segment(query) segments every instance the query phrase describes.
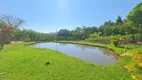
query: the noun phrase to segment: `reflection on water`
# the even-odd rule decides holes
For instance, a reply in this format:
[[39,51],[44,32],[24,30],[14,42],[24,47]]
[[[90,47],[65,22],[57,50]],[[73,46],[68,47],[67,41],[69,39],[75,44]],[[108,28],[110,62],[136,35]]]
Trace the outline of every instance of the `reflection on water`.
[[114,57],[114,58],[118,59],[118,57],[115,53],[114,51],[104,48],[98,48],[103,51],[103,53],[109,56],[113,55]]
[[63,46],[67,46],[69,44],[65,43],[56,43],[62,45]]
[[86,61],[96,64],[115,64],[117,61],[117,57],[114,52],[108,49],[96,47],[81,45],[75,44],[61,43],[49,42],[47,43],[40,43],[32,45],[33,46],[39,48],[47,48],[60,51],[61,52],[70,56],[74,56],[75,57],[83,60]]

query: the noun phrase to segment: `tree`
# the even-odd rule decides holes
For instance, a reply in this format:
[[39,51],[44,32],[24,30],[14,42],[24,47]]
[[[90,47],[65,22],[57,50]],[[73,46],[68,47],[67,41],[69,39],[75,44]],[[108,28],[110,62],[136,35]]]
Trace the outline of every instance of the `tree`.
[[89,38],[94,38],[99,37],[99,34],[95,32],[91,34],[90,33]]
[[1,21],[0,30],[0,43],[1,47],[0,50],[2,50],[4,45],[5,44],[10,42],[12,38],[12,31],[20,26],[24,21],[23,20],[19,18],[15,18],[11,16],[3,15],[4,16],[0,16],[0,23]]
[[127,21],[129,21],[129,23],[136,26],[137,27],[138,27],[142,26],[142,3],[140,3],[136,5],[132,10],[132,12],[131,10],[127,16]]
[[113,31],[111,26],[106,26],[104,29],[104,35],[109,36],[113,34]]
[[9,16],[11,15],[4,15],[0,16],[0,21],[3,22],[8,25],[14,28],[18,28],[23,22],[24,24],[24,20],[20,19],[20,18]]
[[95,32],[97,32],[97,27],[93,26],[94,27],[86,27],[84,25],[82,29],[83,31],[84,38],[88,38],[89,36],[89,34],[91,34]]
[[[132,10],[132,12],[131,10],[127,16],[127,20],[129,23],[130,24],[136,27],[140,30],[141,35],[142,37],[142,2],[140,3],[138,3]],[[142,39],[141,38],[141,40],[142,40]]]
[[[140,3],[138,3],[132,10],[132,12],[131,10],[127,16],[127,21],[130,22],[128,23],[132,25],[138,29],[139,29],[140,35],[140,36],[142,36],[142,6],[142,2]],[[141,42],[142,41],[142,37],[141,38]]]
[[112,35],[116,35],[120,34],[120,28],[117,26],[112,26]]
[[110,20],[108,21],[106,21],[103,26],[115,26],[115,23]]
[[78,26],[75,30],[71,31],[72,35],[74,40],[83,40],[85,37],[83,29],[79,27]]
[[114,35],[116,36],[112,36],[111,44],[112,43],[115,47],[119,47],[117,46],[120,45],[124,40],[124,38],[120,35]]
[[69,30],[65,29],[61,29],[58,33],[58,39],[62,39],[67,40],[70,36],[71,34]]
[[97,30],[99,32],[101,32],[100,36],[103,36],[104,32],[104,26],[100,26]]
[[4,23],[1,23],[0,36],[0,46],[1,44],[0,50],[2,50],[4,46],[4,44],[5,44],[10,41],[12,36],[12,32],[13,28],[10,26]]
[[58,36],[67,36],[65,37],[70,36],[70,31],[66,29],[62,29],[58,32]]
[[124,24],[123,23],[123,21],[121,17],[119,15],[118,18],[116,20],[116,25]]
[[126,22],[123,23],[123,24],[119,26],[120,32],[121,35],[134,34],[139,33],[139,29],[131,25]]

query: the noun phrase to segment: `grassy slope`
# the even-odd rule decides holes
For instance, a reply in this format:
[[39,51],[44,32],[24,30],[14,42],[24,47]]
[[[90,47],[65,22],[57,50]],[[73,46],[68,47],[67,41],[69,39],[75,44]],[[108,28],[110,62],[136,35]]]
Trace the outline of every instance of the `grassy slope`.
[[[87,62],[71,57],[70,57],[59,52],[53,50],[43,49],[34,48],[26,46],[24,46],[25,44],[23,43],[19,43],[21,44],[15,44],[7,45],[4,50],[0,52],[0,80],[130,80],[132,74],[127,72],[122,66],[132,62],[130,58],[129,57],[125,57],[118,62],[117,64],[106,66],[97,65],[93,65]],[[45,65],[46,62],[50,61],[50,65]]]

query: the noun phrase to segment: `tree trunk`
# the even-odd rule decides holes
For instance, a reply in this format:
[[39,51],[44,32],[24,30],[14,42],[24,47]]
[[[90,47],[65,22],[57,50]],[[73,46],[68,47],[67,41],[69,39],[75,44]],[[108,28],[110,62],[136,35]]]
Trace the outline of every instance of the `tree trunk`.
[[1,44],[0,51],[3,50],[4,44]]

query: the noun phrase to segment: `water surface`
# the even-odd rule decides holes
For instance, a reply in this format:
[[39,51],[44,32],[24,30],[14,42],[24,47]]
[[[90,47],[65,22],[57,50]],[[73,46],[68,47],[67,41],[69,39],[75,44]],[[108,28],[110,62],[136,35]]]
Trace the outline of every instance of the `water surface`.
[[56,50],[63,53],[68,55],[71,56],[78,58],[82,60],[87,61],[94,64],[115,64],[117,61],[117,57],[113,51],[103,48],[89,46],[83,45],[74,44],[64,43],[46,42],[48,43],[38,43],[31,46],[33,46],[39,48],[46,48]]

